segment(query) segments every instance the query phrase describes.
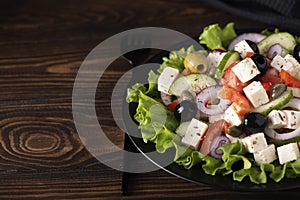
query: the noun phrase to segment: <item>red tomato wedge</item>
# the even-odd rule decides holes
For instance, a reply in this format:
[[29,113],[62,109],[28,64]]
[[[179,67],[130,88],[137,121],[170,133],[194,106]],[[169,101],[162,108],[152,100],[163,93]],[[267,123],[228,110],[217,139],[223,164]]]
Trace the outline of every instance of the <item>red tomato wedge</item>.
[[291,75],[286,71],[285,70],[281,70],[279,74],[281,79],[285,85],[289,86],[290,87],[295,87],[300,88],[300,81]]
[[271,82],[261,82],[262,86],[263,86],[267,93],[268,95],[273,85],[273,83]]
[[175,99],[173,102],[168,105],[167,106],[168,110],[172,111],[173,113],[176,107],[180,102],[180,100],[179,99]]
[[243,83],[241,82],[232,70],[232,68],[239,62],[233,62],[224,72],[224,74],[221,82],[223,83],[221,84],[226,84],[232,88],[233,88],[239,92],[243,92],[243,88],[247,86],[249,83],[250,82]]
[[224,120],[218,120],[209,126],[207,131],[205,135],[204,136],[200,150],[201,153],[205,155],[208,155],[210,152],[210,148],[212,141],[213,143],[214,138],[221,135],[223,130],[223,128]]
[[247,98],[241,93],[239,92],[227,85],[224,85],[223,88],[223,92],[224,98],[229,100],[233,102],[238,106],[235,110],[237,113],[238,114],[241,116],[245,115],[246,113],[251,111],[252,109],[251,105]]
[[256,53],[252,52],[246,52],[246,57],[250,58],[252,56]]
[[260,79],[261,82],[269,82],[273,84],[273,85],[278,83],[282,82],[281,77],[280,79],[279,73],[275,68],[271,67],[269,67],[267,71]]

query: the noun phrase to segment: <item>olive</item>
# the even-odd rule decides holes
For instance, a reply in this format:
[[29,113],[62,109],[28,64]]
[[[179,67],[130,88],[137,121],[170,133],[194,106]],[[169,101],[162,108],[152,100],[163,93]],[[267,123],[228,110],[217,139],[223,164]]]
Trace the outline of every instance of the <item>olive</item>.
[[254,55],[250,57],[253,61],[260,72],[260,75],[264,75],[266,72],[268,68],[268,62],[266,58],[262,55],[258,54],[254,54]]
[[254,42],[250,40],[245,40],[250,47],[254,52],[255,53],[259,54],[259,49],[255,42]]
[[243,131],[241,127],[235,126],[230,126],[227,130],[227,134],[228,134],[233,137],[238,137],[242,135],[243,133]]
[[293,56],[299,63],[300,61],[300,44],[297,44],[294,48],[293,52]]
[[255,133],[262,132],[265,128],[267,124],[267,118],[263,115],[259,113],[255,112],[248,112],[244,117],[243,125],[245,129],[251,133]]
[[192,101],[185,100],[181,102],[176,106],[174,111],[174,115],[177,120],[182,122],[191,120],[193,118],[197,115],[198,110],[197,105],[196,103]]
[[273,85],[270,91],[270,95],[272,99],[276,99],[277,98],[286,91],[286,85],[282,83],[278,83],[274,85]]
[[184,60],[184,66],[193,73],[205,73],[207,71],[208,67],[208,62],[205,55],[199,52],[195,52],[187,55]]

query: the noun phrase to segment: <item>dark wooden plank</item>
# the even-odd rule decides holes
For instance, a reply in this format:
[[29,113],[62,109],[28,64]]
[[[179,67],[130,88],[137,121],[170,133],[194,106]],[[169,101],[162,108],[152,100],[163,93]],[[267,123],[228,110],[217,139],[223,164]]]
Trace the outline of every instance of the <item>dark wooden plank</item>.
[[[0,160],[0,199],[136,199],[149,198],[153,199],[170,198],[237,199],[269,198],[274,195],[281,198],[287,197],[292,198],[298,190],[270,193],[247,193],[233,192],[199,185],[187,182],[162,171],[133,175],[129,181],[129,196],[121,197],[121,173],[102,164],[87,151],[79,137],[74,124],[72,113],[72,89],[77,72],[83,60],[94,47],[107,38],[122,31],[143,26],[155,26],[173,29],[194,37],[198,35],[204,26],[216,22],[224,24],[230,21],[235,21],[238,28],[262,28],[264,25],[248,20],[237,18],[232,15],[206,7],[199,0],[173,1],[162,0],[142,1],[137,0],[129,1],[114,0],[110,1],[98,1],[94,0],[82,1],[77,0],[53,1],[6,1],[0,1],[0,45],[1,49],[0,60]],[[96,101],[97,112],[99,120],[109,139],[119,147],[123,147],[123,131],[118,128],[112,118],[110,106],[111,93],[115,83],[130,67],[125,60],[117,59],[105,73],[98,86]],[[82,101],[82,110],[87,103]]]

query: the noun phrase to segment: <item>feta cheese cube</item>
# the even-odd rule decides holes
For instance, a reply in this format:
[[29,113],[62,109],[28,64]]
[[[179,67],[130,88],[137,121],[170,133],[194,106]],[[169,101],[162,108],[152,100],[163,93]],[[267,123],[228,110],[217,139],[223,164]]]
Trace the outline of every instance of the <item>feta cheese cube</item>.
[[260,72],[255,64],[251,58],[246,58],[240,62],[233,67],[232,70],[238,78],[242,83],[245,83],[253,78],[259,74],[260,74]]
[[235,103],[233,103],[225,110],[224,115],[224,120],[226,121],[232,125],[238,126],[242,124],[242,120],[241,118],[236,112],[234,108],[235,107]]
[[209,53],[207,57],[208,64],[208,68],[211,69],[216,69],[225,55],[226,55],[226,52],[214,51],[213,51]]
[[276,55],[272,60],[270,64],[271,66],[279,71],[281,70],[286,63],[286,60],[282,57],[280,55]]
[[179,72],[177,69],[169,67],[166,67],[162,72],[159,77],[158,80],[158,91],[163,92],[167,94],[169,94],[168,91],[173,82],[176,80],[180,73]]
[[245,40],[243,40],[241,41],[234,46],[234,50],[240,53],[241,57],[244,58],[246,57],[247,53],[247,52],[251,52],[255,53],[254,52],[252,49]]
[[289,62],[296,68],[297,68],[298,71],[300,71],[300,64],[299,63],[292,55],[288,54],[283,58],[288,62]]
[[292,87],[287,87],[287,89],[292,91],[293,92],[293,96],[299,98],[300,98],[300,88]]
[[275,68],[279,71],[282,69],[286,71],[292,75],[294,76],[298,73],[300,72],[300,64],[298,62],[292,55],[288,54],[284,57],[284,58],[279,55],[276,55],[271,62],[270,65]]
[[297,143],[290,143],[285,145],[277,147],[277,152],[280,164],[283,164],[287,162],[295,160],[300,157],[300,154],[299,149]]
[[268,145],[267,148],[263,149],[259,151],[257,151],[253,153],[254,157],[255,160],[257,164],[265,164],[270,163],[277,159],[276,151],[275,146],[274,144],[270,144],[272,145]]
[[285,127],[287,125],[287,121],[286,114],[282,111],[278,110],[275,110],[271,111],[268,115],[268,127],[272,129],[276,129]]
[[269,102],[269,99],[266,91],[262,85],[259,81],[253,81],[253,82],[244,88],[243,90],[246,96],[253,106],[256,108],[264,104]]
[[242,142],[245,147],[245,148],[248,152],[253,153],[264,149],[267,148],[268,145],[266,139],[264,135],[264,133],[256,133],[242,139]]
[[208,128],[208,125],[194,118],[193,118],[190,123],[185,134],[182,139],[182,143],[188,146],[190,146],[196,149],[199,149],[199,145],[201,140],[204,135],[204,134]]
[[297,129],[300,125],[300,111],[288,110],[283,110],[284,114],[285,113],[287,121],[286,126],[285,124],[284,128],[293,129]]

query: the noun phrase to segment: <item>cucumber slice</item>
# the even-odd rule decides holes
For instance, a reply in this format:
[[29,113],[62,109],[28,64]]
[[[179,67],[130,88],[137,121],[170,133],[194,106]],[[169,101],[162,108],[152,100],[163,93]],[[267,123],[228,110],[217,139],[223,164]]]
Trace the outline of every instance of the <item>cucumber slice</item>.
[[280,44],[284,49],[288,50],[289,53],[292,53],[294,48],[297,43],[295,39],[290,33],[286,32],[278,32],[280,33],[276,33],[272,34],[264,39],[259,43],[258,42],[258,46],[260,53],[261,54],[266,55],[268,50],[270,47],[271,46],[276,43]]
[[217,84],[215,80],[212,78],[204,74],[188,74],[188,75],[180,77],[173,82],[169,90],[169,93],[180,97],[183,91],[188,91],[192,93],[198,93],[203,89],[209,86],[215,85]]
[[259,107],[255,109],[254,108],[254,112],[258,112],[266,116],[273,110],[277,110],[279,109],[288,103],[293,96],[293,92],[290,90],[286,90],[282,95],[270,102]]
[[215,74],[215,78],[219,79],[222,78],[223,74],[227,67],[231,65],[232,63],[236,61],[240,61],[240,54],[238,52],[231,50],[227,52],[223,58],[218,66]]
[[177,128],[175,131],[175,133],[181,137],[184,137],[185,135],[189,125],[191,121],[185,121],[187,122],[182,122]]

